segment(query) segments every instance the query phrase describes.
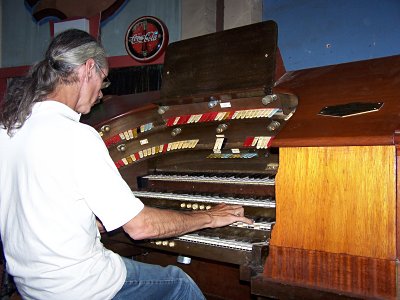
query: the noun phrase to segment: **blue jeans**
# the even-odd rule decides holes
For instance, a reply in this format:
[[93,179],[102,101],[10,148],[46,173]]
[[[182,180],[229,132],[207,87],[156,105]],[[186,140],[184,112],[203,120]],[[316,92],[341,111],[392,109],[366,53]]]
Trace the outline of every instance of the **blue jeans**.
[[176,266],[171,266],[163,267],[156,265],[146,264],[122,257],[123,260],[126,266],[127,272],[127,278],[122,288],[115,296],[113,300],[128,300],[138,299],[142,300],[179,299],[185,300],[189,299],[194,300],[205,300],[205,298],[200,290],[195,283],[186,273]]

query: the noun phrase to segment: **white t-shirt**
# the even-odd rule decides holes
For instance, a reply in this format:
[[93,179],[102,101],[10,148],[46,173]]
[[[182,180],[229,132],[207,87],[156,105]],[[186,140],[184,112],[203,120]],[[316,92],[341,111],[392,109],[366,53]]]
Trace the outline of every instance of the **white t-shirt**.
[[123,225],[139,213],[143,207],[142,202],[133,196],[130,189],[118,172],[101,138],[93,128],[79,122],[80,115],[64,104],[54,101],[44,101],[34,105],[31,116],[11,139],[4,129],[0,129],[0,214],[1,238],[3,242],[9,273],[13,275],[18,288],[23,297],[29,299],[110,299],[120,290],[126,278],[126,269],[120,256],[104,248],[95,221],[95,215],[102,221],[107,230],[113,230]]

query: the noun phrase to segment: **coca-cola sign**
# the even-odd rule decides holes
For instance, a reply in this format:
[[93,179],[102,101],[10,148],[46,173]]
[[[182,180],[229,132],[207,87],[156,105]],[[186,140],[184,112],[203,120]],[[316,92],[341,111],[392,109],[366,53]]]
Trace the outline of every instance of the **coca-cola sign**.
[[145,16],[135,20],[129,27],[125,36],[125,47],[129,55],[136,60],[140,62],[150,62],[156,59],[164,52],[166,47],[168,44],[168,30],[161,20],[151,16]]

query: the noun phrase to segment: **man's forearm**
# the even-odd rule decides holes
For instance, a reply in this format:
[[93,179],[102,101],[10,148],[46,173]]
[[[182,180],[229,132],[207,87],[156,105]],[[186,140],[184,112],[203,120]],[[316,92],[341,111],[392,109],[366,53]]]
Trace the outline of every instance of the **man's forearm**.
[[137,240],[152,238],[163,238],[185,234],[185,233],[207,227],[211,222],[211,218],[208,213],[204,211],[198,212],[179,212],[177,211],[145,207],[139,215],[134,218],[134,222],[129,222],[124,226],[124,230],[133,238]]
[[163,238],[177,236],[207,227],[218,227],[228,225],[237,221],[251,223],[252,221],[243,216],[243,208],[239,206],[223,205],[219,205],[212,209],[207,211],[200,211],[184,212],[146,207],[135,217],[129,222],[123,226],[124,230],[135,240],[158,238]]

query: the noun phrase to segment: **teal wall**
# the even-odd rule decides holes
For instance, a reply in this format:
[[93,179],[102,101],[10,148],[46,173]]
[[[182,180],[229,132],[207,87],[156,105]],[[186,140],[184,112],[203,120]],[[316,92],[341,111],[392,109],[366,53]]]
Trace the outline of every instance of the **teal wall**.
[[2,24],[1,28],[2,32],[2,67],[29,65],[36,61],[40,60],[50,40],[50,31],[49,22],[42,25],[36,24],[24,4],[24,1],[20,0],[2,0]]
[[275,20],[278,25],[278,44],[287,70],[293,70],[375,58],[400,54],[400,0],[336,0],[332,1],[322,0],[263,0],[263,20]]
[[[400,0],[263,0],[263,20],[275,20],[278,24],[279,35],[278,42],[284,61],[287,70],[293,70],[386,56],[400,54]],[[2,67],[29,65],[41,59],[50,39],[50,30],[48,22],[41,25],[36,24],[25,5],[23,0],[1,0],[2,4]],[[127,28],[136,18],[146,15],[150,15],[160,18],[168,27],[171,42],[179,40],[181,35],[181,2],[186,0],[129,0],[123,8],[102,25],[102,41],[109,56],[127,55],[124,45],[124,38]]]
[[[32,17],[29,11],[25,6],[23,0],[1,0],[2,4],[2,63],[1,67],[9,67],[29,65],[42,59],[44,53],[50,41],[50,27],[48,21],[39,26]],[[180,0],[130,0],[115,14],[101,26],[102,38],[102,42],[109,56],[114,56],[127,55],[124,44],[125,33],[129,26],[136,18],[147,15],[155,16],[163,21],[166,25],[169,31],[170,42],[176,41],[180,39],[181,27],[181,9]]]

